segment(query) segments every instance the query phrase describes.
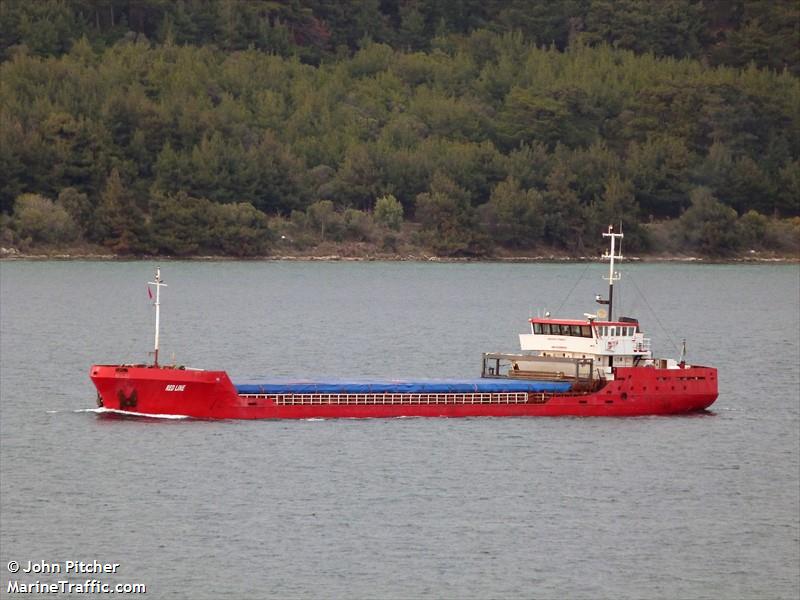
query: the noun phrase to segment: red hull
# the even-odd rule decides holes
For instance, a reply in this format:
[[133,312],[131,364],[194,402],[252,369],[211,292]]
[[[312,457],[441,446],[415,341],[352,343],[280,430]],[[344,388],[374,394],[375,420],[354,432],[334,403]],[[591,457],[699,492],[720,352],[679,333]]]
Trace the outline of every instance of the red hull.
[[177,368],[121,365],[96,365],[91,368],[90,376],[98,391],[98,400],[105,408],[149,415],[180,415],[205,419],[297,419],[322,418],[460,417],[563,416],[632,416],[677,414],[701,411],[709,407],[717,398],[717,370],[710,367],[692,367],[681,369],[659,369],[648,367],[616,368],[615,379],[594,392],[530,393],[522,401],[506,401],[507,394],[489,394],[490,398],[477,401],[469,395],[450,394],[435,398],[425,394],[383,395],[379,398],[340,394],[336,399],[323,395],[298,396],[289,401],[266,395],[239,395],[225,371],[186,370]]

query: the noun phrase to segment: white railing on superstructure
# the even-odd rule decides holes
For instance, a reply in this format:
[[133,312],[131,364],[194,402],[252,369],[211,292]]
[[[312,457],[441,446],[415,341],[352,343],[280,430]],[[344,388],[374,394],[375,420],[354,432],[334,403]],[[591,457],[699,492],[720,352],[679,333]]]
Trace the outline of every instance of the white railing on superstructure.
[[636,344],[635,348],[635,352],[645,352],[649,353],[651,350],[651,338],[644,337],[640,342]]

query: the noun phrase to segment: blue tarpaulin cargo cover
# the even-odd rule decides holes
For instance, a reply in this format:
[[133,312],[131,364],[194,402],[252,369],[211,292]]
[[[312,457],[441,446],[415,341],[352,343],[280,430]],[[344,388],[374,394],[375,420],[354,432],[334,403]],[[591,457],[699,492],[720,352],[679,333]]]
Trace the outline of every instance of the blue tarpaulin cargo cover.
[[432,379],[410,380],[375,380],[343,379],[307,380],[277,379],[249,380],[234,384],[239,394],[334,394],[357,393],[478,393],[501,392],[564,392],[570,390],[571,382],[510,379],[476,378],[478,379]]

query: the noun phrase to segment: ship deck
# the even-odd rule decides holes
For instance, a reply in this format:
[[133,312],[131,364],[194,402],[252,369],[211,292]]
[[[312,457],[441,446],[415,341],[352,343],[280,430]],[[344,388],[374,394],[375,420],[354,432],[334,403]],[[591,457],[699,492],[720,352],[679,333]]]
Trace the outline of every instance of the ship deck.
[[545,381],[541,380],[496,378],[388,380],[382,379],[334,379],[312,380],[280,379],[271,378],[234,382],[237,392],[242,395],[347,394],[465,394],[550,392],[555,393],[569,391],[572,384],[568,381]]

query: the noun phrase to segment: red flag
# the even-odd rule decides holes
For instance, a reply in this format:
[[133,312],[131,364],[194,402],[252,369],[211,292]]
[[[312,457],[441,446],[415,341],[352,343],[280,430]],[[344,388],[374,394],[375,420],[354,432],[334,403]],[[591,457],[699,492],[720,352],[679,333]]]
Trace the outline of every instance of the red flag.
[[147,286],[147,290],[149,298],[152,299],[153,297],[151,290],[149,287],[150,286]]

